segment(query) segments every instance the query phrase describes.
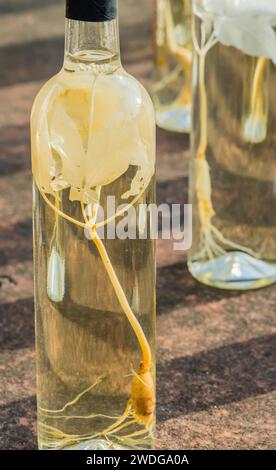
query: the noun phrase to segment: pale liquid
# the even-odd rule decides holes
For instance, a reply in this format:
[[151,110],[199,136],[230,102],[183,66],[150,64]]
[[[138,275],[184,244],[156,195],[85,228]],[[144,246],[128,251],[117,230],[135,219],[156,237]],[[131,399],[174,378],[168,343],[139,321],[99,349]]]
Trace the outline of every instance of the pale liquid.
[[[134,371],[138,371],[141,358],[141,349],[133,330],[119,303],[98,251],[93,242],[85,237],[84,229],[56,214],[43,198],[34,183],[34,258],[35,280],[37,363],[38,430],[39,449],[93,449],[152,448],[154,444],[154,426],[149,432],[145,425],[134,422],[113,433],[101,434],[123,415],[131,396],[131,385]],[[155,377],[154,339],[155,335],[155,245],[153,240],[122,240],[116,239],[103,241],[111,262],[134,314],[138,319],[152,350],[153,355],[151,373]],[[128,190],[137,170],[133,165],[126,172],[112,183],[102,188],[100,203],[105,208],[108,195],[115,196],[116,204],[122,204],[121,196]],[[60,198],[59,209],[76,220],[83,221],[80,201],[69,201],[69,188],[58,192]],[[101,114],[105,113],[112,101],[110,96],[101,95],[100,90],[95,110],[94,130],[101,126]],[[73,92],[67,90],[65,96],[71,97],[75,105],[71,110],[76,119],[83,115],[77,107],[84,90],[74,88]],[[138,203],[146,204],[155,201],[155,185],[153,177]],[[154,149],[154,134],[149,130],[148,145]],[[35,106],[40,107],[43,100],[43,93]],[[87,129],[87,125],[78,123],[80,129]],[[148,114],[141,115],[147,125]],[[128,416],[122,423],[126,424],[132,420]],[[36,125],[34,112],[33,129],[35,134]],[[54,203],[54,196],[48,196],[49,200]],[[107,137],[112,140],[112,130]],[[133,153],[137,143],[133,141]],[[144,110],[149,106],[144,101]],[[102,155],[103,160],[108,155]]]
[[[155,82],[152,90],[152,94],[156,111],[156,120],[159,127],[172,131],[183,132],[190,132],[191,122],[191,75],[192,63],[184,65],[181,59],[181,51],[188,54],[192,51],[191,28],[191,4],[190,0],[157,0],[156,9],[155,52]],[[174,42],[179,49],[178,54],[173,50],[172,43]]]
[[[276,70],[271,61],[267,61],[259,82],[257,95],[259,101],[256,113],[252,108],[252,92],[258,59],[250,57],[237,50],[218,44],[208,52],[206,59],[205,80],[208,104],[208,144],[206,156],[209,165],[211,181],[211,198],[215,214],[211,222],[227,240],[253,251],[254,255],[215,240],[227,253],[223,256],[214,256],[212,260],[206,254],[202,256],[202,242],[200,242],[201,224],[199,216],[197,192],[195,186],[197,169],[193,167],[191,198],[194,219],[193,246],[189,258],[189,268],[194,277],[207,284],[228,289],[246,289],[262,287],[276,281],[276,103],[275,95],[276,79]],[[195,93],[194,116],[193,155],[198,149],[200,134],[200,97],[198,88]]]

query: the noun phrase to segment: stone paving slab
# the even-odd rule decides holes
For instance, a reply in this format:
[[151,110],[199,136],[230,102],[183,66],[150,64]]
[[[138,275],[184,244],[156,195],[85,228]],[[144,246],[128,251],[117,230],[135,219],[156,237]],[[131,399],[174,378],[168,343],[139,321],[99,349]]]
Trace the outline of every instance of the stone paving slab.
[[[276,290],[274,286],[259,291],[244,293],[220,291],[202,286],[191,278],[187,270],[183,253],[172,252],[172,241],[158,241],[158,449],[267,449],[275,447],[275,429],[273,421],[276,404],[275,350],[276,346]],[[57,71],[62,61],[63,41],[63,0],[3,0],[0,4],[2,26],[0,33],[0,211],[0,449],[36,449],[34,321],[32,271],[31,185],[29,134],[29,118],[32,101],[43,81]],[[123,60],[127,70],[143,82],[146,87],[150,87],[152,74],[151,47],[151,9],[149,0],[122,0],[121,5],[121,37]],[[158,202],[181,203],[187,201],[189,142],[187,137],[158,130]]]

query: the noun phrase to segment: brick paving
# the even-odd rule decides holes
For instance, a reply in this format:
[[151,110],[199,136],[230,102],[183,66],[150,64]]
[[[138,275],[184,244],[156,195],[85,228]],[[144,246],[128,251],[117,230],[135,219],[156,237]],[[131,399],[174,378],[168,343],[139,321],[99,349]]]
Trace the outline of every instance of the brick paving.
[[[276,344],[276,286],[254,292],[242,293],[220,291],[202,286],[188,275],[183,253],[173,252],[170,241],[158,241],[158,449],[267,449],[275,447],[275,428],[273,424],[273,411],[276,407],[276,381],[273,354]],[[62,62],[63,46],[63,0],[2,0],[0,4],[1,23],[0,34],[0,291],[0,449],[36,449],[34,321],[33,308],[31,209],[31,182],[29,136],[29,118],[32,101],[42,82],[57,71]],[[150,0],[123,0],[121,10],[121,37],[123,61],[128,71],[150,88],[152,74]],[[158,131],[158,152],[157,165],[159,202],[187,202],[187,181],[189,150],[188,137]]]

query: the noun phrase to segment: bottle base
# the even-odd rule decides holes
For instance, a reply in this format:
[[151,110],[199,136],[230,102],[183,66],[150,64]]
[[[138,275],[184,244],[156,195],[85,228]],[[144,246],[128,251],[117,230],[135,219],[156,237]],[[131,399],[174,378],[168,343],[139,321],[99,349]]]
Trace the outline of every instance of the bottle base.
[[166,130],[171,131],[182,133],[190,133],[191,127],[191,109],[190,105],[185,107],[175,107],[164,110],[156,110],[156,124],[161,128]]
[[58,442],[56,444],[56,448],[52,442],[51,447],[41,444],[39,446],[39,450],[92,450],[96,451],[105,450],[131,450],[131,448],[118,445],[110,441],[109,442],[103,439],[94,439],[80,442],[66,446],[61,448]]
[[276,282],[276,264],[272,264],[255,258],[243,252],[229,252],[223,256],[206,262],[194,261],[188,262],[188,268],[192,276],[200,282],[209,286],[227,290],[250,290],[262,288],[270,285]]

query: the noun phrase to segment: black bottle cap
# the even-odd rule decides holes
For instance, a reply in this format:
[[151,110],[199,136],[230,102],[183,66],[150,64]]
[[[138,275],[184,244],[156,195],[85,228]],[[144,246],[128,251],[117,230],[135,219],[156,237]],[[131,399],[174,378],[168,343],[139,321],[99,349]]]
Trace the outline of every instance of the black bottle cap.
[[117,18],[117,0],[66,0],[66,18],[74,20],[92,22],[103,22],[113,20]]

